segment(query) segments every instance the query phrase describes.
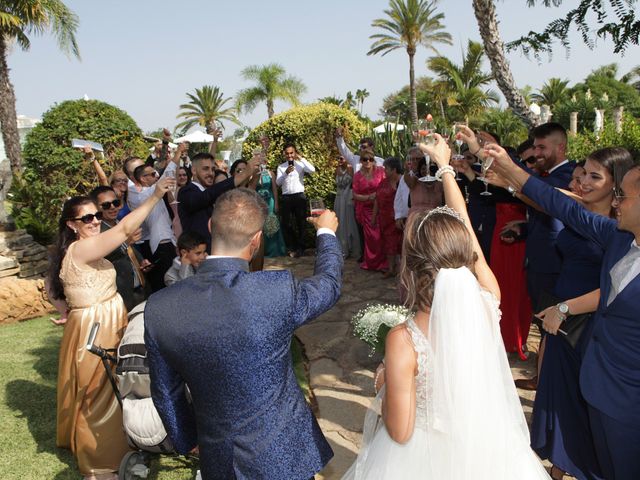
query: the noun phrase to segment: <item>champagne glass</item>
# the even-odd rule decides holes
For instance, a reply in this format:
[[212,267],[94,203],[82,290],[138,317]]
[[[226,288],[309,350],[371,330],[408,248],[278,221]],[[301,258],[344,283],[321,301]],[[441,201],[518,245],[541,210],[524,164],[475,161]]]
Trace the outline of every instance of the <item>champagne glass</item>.
[[173,179],[172,185],[169,189],[173,197],[173,201],[170,202],[170,204],[177,204],[179,203],[177,199],[177,192],[176,171],[174,170],[168,170],[163,174],[168,178]]
[[492,156],[488,156],[483,159],[481,164],[482,166],[482,175],[479,179],[484,182],[485,186],[485,190],[479,194],[485,196],[490,196],[493,194],[488,191],[488,179],[486,178],[486,174],[491,166],[493,162],[494,158]]
[[[461,147],[463,143],[462,139],[458,139],[456,135],[461,128],[462,127],[467,125],[466,122],[455,122],[453,129],[453,136],[455,143],[457,151],[452,157],[452,161],[455,161],[458,167],[461,167],[460,163],[465,160],[465,156],[461,154]],[[458,169],[456,169],[456,179],[457,181],[461,180]]]
[[[479,137],[481,136],[476,135],[476,138],[480,149],[483,149],[486,143],[484,139],[485,138]],[[476,163],[475,161],[473,165],[476,166],[482,166],[482,162],[480,160],[478,155],[476,153]]]
[[310,205],[310,213],[311,217],[319,217],[326,209],[323,200],[321,199],[315,198],[317,199],[310,199],[309,203]]

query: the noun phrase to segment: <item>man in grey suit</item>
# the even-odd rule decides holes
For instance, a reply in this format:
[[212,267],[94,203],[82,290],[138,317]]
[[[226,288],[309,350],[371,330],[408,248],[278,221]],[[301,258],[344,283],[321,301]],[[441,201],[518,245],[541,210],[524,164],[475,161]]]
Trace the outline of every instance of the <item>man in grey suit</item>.
[[[145,342],[147,346],[154,403],[177,451],[183,454],[198,446],[200,451],[201,471],[204,479],[309,479],[332,458],[332,452],[298,386],[293,372],[290,348],[293,330],[330,309],[339,299],[343,261],[339,243],[335,237],[338,222],[334,212],[327,211],[312,222],[317,229],[317,253],[314,275],[303,280],[296,280],[289,271],[265,271],[249,273],[248,263],[259,248],[267,209],[263,200],[253,190],[235,189],[219,197],[211,219],[212,239],[211,255],[201,265],[196,275],[152,295],[145,309]],[[190,404],[185,394],[185,383],[193,399]]]

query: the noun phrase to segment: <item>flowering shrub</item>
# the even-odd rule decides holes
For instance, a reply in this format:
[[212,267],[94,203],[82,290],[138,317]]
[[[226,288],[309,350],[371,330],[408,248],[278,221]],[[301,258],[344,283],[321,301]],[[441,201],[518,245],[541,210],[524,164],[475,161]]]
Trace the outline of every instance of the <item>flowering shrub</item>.
[[411,313],[409,310],[402,306],[385,304],[370,305],[356,313],[353,317],[351,321],[354,328],[354,335],[361,339],[371,347],[370,357],[377,351],[384,355],[384,348],[386,336],[391,328],[405,321]]

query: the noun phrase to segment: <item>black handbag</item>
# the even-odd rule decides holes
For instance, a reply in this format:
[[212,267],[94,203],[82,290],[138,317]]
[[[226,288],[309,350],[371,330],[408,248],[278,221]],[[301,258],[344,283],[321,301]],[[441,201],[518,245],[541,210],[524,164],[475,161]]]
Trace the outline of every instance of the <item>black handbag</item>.
[[[585,314],[572,315],[568,315],[560,325],[557,333],[568,342],[574,350],[585,328],[592,317],[592,313],[583,313]],[[557,305],[560,301],[559,299],[545,292],[541,295],[540,303],[541,307],[539,311],[542,311],[550,306]],[[542,326],[542,320],[534,315],[532,321],[539,328],[541,333],[545,333]]]

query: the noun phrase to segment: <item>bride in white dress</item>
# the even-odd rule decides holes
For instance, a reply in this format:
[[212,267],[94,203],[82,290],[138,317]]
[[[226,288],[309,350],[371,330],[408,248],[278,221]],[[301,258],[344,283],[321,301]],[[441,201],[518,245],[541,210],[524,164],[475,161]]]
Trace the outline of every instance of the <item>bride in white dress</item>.
[[455,173],[449,165],[450,149],[444,140],[436,134],[436,144],[419,146],[440,166],[438,174],[442,179],[447,207],[413,215],[406,226],[402,261],[401,282],[407,294],[407,307],[418,311],[413,317],[391,330],[387,337],[385,360],[376,373],[376,388],[381,389],[366,415],[361,452],[343,479],[512,480],[533,480],[550,478],[529,446],[529,432],[512,378],[500,331],[499,286],[483,255],[469,220],[464,199],[455,181]]

